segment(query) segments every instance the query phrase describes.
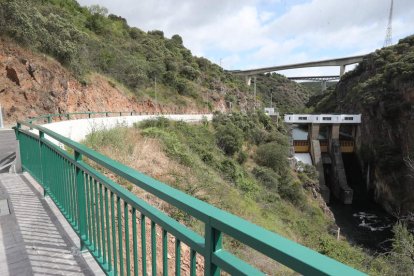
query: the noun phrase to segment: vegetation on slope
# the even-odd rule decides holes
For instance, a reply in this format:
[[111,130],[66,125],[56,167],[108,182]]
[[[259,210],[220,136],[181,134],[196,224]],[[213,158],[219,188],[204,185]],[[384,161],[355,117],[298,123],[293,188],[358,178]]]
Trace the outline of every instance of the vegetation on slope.
[[[243,78],[232,76],[217,65],[202,57],[194,57],[189,49],[184,47],[182,38],[177,34],[168,39],[161,30],[156,30],[145,32],[138,28],[129,26],[124,18],[108,13],[107,9],[100,6],[82,7],[74,0],[0,0],[0,36],[10,37],[20,45],[51,56],[70,69],[85,86],[90,82],[89,77],[91,73],[98,73],[107,76],[114,86],[124,86],[133,92],[138,100],[154,100],[159,104],[173,104],[177,106],[185,106],[188,101],[196,102],[199,108],[214,110],[220,98],[235,110],[245,110],[253,107],[253,98],[252,87],[246,86]],[[281,76],[266,77],[258,76],[258,107],[263,99],[267,103],[270,89],[274,90],[275,103],[282,108],[289,109],[302,106],[307,97],[307,90]],[[221,111],[226,107],[221,102]]]
[[311,96],[320,92],[320,89],[311,89],[301,84],[289,80],[285,77],[276,73],[272,73],[270,74],[264,74],[257,76],[257,91],[258,99],[263,102],[263,105],[267,107],[273,106],[278,108],[281,113],[289,113],[304,112],[305,106]]
[[[192,98],[207,105],[202,99],[201,94],[209,90],[219,90],[221,86],[230,94],[237,94],[240,88],[244,88],[244,83],[237,78],[233,78],[230,74],[225,74],[221,68],[206,59],[193,56],[189,50],[184,47],[182,39],[178,34],[169,39],[164,37],[163,31],[156,30],[146,33],[137,28],[129,26],[124,18],[111,14],[104,8],[99,6],[81,7],[75,0],[41,0],[25,1],[19,0],[7,1],[1,0],[0,5],[0,34],[9,36],[21,44],[52,56],[69,68],[81,79],[87,82],[87,74],[91,72],[97,72],[108,76],[128,87],[140,98],[145,94],[149,95],[161,102],[166,101],[166,97],[174,90],[175,98],[181,95]],[[154,94],[154,85],[157,86],[158,95]]]
[[[235,113],[228,115],[216,114],[212,123],[190,124],[162,119],[144,122],[132,128],[121,127],[111,130],[95,132],[89,135],[85,143],[89,146],[103,153],[109,153],[116,159],[191,195],[305,245],[345,263],[374,275],[391,273],[393,267],[387,256],[371,256],[359,248],[352,246],[345,240],[337,240],[330,232],[334,224],[333,220],[325,214],[319,201],[314,198],[317,179],[314,168],[306,166],[304,172],[295,172],[290,169],[288,162],[288,147],[286,134],[283,126],[277,127],[262,113],[244,115],[239,113]],[[226,240],[225,246],[243,258],[273,272],[278,269],[258,255],[245,248],[237,242]],[[179,221],[201,232],[203,226],[184,213],[173,208],[161,208],[166,212]],[[146,161],[143,151],[137,149],[145,145],[153,145],[156,141],[155,149],[146,151],[159,156],[158,145],[169,161],[154,160],[148,156]],[[136,187],[126,184],[128,188],[135,192]]]

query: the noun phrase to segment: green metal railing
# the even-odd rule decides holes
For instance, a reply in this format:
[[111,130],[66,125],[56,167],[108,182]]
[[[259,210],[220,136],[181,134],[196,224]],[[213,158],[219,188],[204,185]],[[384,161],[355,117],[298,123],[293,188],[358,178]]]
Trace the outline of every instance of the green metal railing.
[[[302,274],[311,275],[364,275],[363,273],[224,211],[186,194],[88,148],[41,126],[33,124],[33,119],[29,122],[19,122],[15,129],[20,145],[22,168],[28,172],[43,186],[45,194],[50,196],[79,236],[81,241],[81,249],[88,249],[107,275],[145,275],[150,271],[152,275],[189,274],[219,275],[223,271],[233,275],[265,275],[261,271],[222,248],[223,234],[259,252],[278,263],[282,264]],[[97,170],[86,162],[86,158],[103,168],[113,176],[122,178],[132,183],[158,198],[199,220],[204,224],[204,234],[200,235],[146,202],[118,184],[105,174]],[[64,144],[70,151],[65,151],[48,140],[45,135],[51,137]],[[188,269],[183,270],[183,256],[188,253],[189,257]],[[184,243],[190,250],[182,250]],[[205,263],[200,266],[200,259]]]

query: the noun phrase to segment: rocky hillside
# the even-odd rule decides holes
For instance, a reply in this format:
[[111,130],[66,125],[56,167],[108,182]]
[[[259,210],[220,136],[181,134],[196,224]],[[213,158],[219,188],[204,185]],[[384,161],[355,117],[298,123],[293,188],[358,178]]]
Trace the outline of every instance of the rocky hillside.
[[[135,27],[129,26],[124,18],[110,13],[102,6],[81,7],[75,0],[35,0],[31,1],[15,0],[0,0],[0,101],[5,108],[8,122],[31,115],[53,112],[100,110],[116,111],[123,110],[149,111],[208,112],[216,110],[224,111],[229,109],[245,111],[253,108],[253,98],[252,87],[246,86],[243,78],[233,76],[205,58],[193,56],[190,50],[186,49],[180,36],[175,34],[170,38],[166,38],[161,30],[145,32]],[[278,106],[283,108],[285,94],[292,93],[298,101],[292,101],[288,108],[295,104],[302,108],[308,91],[283,77],[279,76],[258,83],[258,107],[267,98],[262,96],[275,87],[274,97]]]
[[284,76],[276,73],[266,74],[257,76],[257,93],[258,97],[264,106],[269,107],[271,102],[273,107],[277,107],[282,113],[286,113],[303,112],[305,105],[309,100],[310,96],[320,93],[320,89],[311,89],[310,87],[291,81]]
[[[7,39],[2,38],[0,42],[0,103],[4,110],[6,122],[11,124],[17,120],[49,113],[61,113],[83,111],[118,111],[155,112],[180,112],[184,113],[201,112],[208,112],[207,108],[200,107],[193,101],[184,97],[177,96],[170,104],[158,104],[150,99],[138,99],[131,91],[121,84],[103,75],[95,73],[88,74],[88,83],[82,83],[69,71],[58,62],[51,58],[20,47]],[[213,101],[215,110],[225,110],[224,99],[217,94]],[[177,100],[183,101],[181,105],[176,104]]]
[[326,95],[319,102],[315,110],[323,112],[362,113],[362,122],[360,136],[358,142],[359,149],[358,154],[365,171],[365,175],[369,175],[369,188],[374,192],[376,200],[384,206],[388,211],[398,215],[402,213],[414,210],[414,196],[413,189],[414,185],[412,160],[414,155],[414,35],[401,40],[397,45],[379,50],[367,56],[354,71],[347,73],[338,84],[333,92]]

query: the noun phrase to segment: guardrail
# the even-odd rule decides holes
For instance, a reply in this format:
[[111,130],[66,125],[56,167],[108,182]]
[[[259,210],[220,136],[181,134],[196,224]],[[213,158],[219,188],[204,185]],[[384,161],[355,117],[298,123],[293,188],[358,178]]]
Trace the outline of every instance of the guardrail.
[[[138,275],[139,271],[146,276],[150,265],[152,276],[161,272],[165,276],[174,271],[175,275],[180,275],[183,264],[181,260],[183,242],[188,246],[190,255],[189,274],[194,275],[204,269],[204,275],[219,275],[221,270],[237,275],[265,275],[261,271],[240,259],[223,248],[222,243],[223,235],[228,236],[278,262],[300,273],[312,275],[366,275],[354,269],[238,217],[217,208],[171,187],[52,131],[44,127],[33,124],[33,119],[29,122],[19,122],[15,128],[17,138],[20,142],[22,166],[24,170],[30,173],[43,187],[45,193],[51,197],[81,239],[81,249],[88,249],[107,275]],[[204,223],[204,235],[198,234],[141,199],[86,162],[85,158],[104,168],[114,176],[122,178]],[[45,135],[63,143],[69,151],[64,151],[47,139]],[[175,263],[173,271],[169,271],[169,253],[175,254]],[[200,255],[204,260],[204,267],[196,269],[197,259]],[[170,235],[175,240],[174,253],[170,251],[169,242]],[[161,251],[157,243],[157,231],[161,227]],[[23,128],[38,130],[39,135]],[[42,116],[48,120],[52,115]]]

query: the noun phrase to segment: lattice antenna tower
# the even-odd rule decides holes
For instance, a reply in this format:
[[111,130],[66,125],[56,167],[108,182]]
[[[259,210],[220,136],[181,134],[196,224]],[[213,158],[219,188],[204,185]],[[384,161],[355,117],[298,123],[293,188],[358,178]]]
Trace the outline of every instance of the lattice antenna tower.
[[391,0],[390,12],[389,13],[388,23],[386,31],[386,34],[384,42],[384,47],[387,47],[392,45],[392,25],[393,7],[393,0]]

